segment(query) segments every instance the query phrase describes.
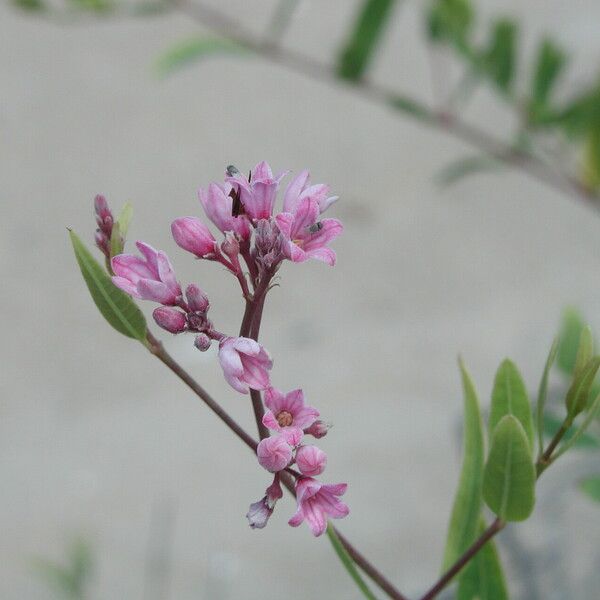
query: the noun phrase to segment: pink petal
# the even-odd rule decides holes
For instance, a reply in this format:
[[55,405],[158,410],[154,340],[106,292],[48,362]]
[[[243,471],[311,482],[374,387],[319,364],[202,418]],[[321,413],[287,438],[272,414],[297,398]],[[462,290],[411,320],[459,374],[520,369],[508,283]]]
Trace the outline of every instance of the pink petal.
[[284,194],[283,211],[286,212],[294,212],[299,201],[299,197],[308,182],[310,175],[308,170],[303,170],[289,183]]
[[280,412],[282,405],[285,400],[285,396],[278,390],[274,388],[270,387],[265,391],[264,398],[264,403],[272,412],[276,414]]
[[280,432],[281,431],[281,427],[278,422],[274,415],[271,411],[266,411],[264,417],[263,415],[262,423],[269,429]]
[[306,258],[311,258],[322,261],[330,266],[334,266],[336,261],[336,252],[329,248],[319,248],[317,249],[311,250],[305,253]]
[[128,294],[136,298],[141,298],[141,297],[137,290],[137,286],[130,281],[130,280],[123,277],[114,276],[110,279],[112,279],[113,284]]

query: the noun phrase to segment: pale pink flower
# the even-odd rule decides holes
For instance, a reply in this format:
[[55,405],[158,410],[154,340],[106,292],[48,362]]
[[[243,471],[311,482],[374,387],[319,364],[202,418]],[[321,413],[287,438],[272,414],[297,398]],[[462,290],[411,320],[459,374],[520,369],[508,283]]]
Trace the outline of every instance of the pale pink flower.
[[187,323],[185,314],[179,310],[175,308],[167,306],[163,306],[155,309],[152,314],[155,321],[160,327],[171,333],[175,334],[183,332],[186,328]]
[[263,439],[257,446],[257,455],[259,464],[270,472],[275,473],[285,469],[290,463],[292,459],[292,448],[284,436],[278,435]]
[[136,246],[142,254],[143,258],[133,255],[123,254],[113,257],[111,264],[114,274],[112,280],[115,285],[133,297],[155,301],[165,305],[175,305],[181,297],[181,288],[175,277],[174,271],[166,254],[142,242],[136,242]]
[[249,389],[262,390],[270,386],[269,371],[273,364],[266,350],[254,340],[242,337],[225,337],[220,340],[218,356],[226,380],[232,387],[241,393],[247,394]]
[[325,470],[327,463],[327,457],[326,453],[317,447],[312,445],[302,445],[297,449],[295,458],[297,467],[303,475],[311,477],[319,475]]
[[318,203],[310,198],[305,198],[298,205],[295,212],[284,212],[276,215],[276,222],[284,240],[283,251],[286,257],[294,262],[303,262],[311,258],[323,261],[331,266],[335,264],[336,255],[334,251],[326,245],[343,231],[343,225],[336,219],[326,219],[318,221],[320,211]]
[[336,519],[345,517],[350,513],[347,505],[338,498],[347,491],[347,484],[324,484],[310,477],[298,478],[296,483],[297,511],[288,522],[292,527],[298,527],[305,519],[314,536],[319,536],[327,530],[327,522],[329,517]]
[[328,196],[329,190],[329,186],[325,184],[319,184],[309,185],[309,180],[310,176],[308,170],[302,170],[288,185],[284,195],[283,212],[294,213],[303,199],[309,198],[317,202],[320,213],[325,212],[334,202],[338,200],[338,196]]
[[301,389],[297,389],[285,394],[274,388],[268,388],[264,395],[264,402],[267,408],[263,420],[263,424],[270,429],[283,434],[293,446],[297,445],[302,437],[302,430],[312,425],[319,415],[318,410],[310,406],[305,406],[303,393]]
[[226,179],[233,187],[234,191],[239,193],[241,202],[244,208],[245,214],[252,220],[269,219],[272,215],[278,187],[279,183],[286,173],[284,172],[274,176],[270,167],[265,161],[262,161],[251,171],[250,182],[240,171],[232,175],[227,175]]
[[175,220],[171,225],[171,229],[174,240],[181,248],[195,255],[200,258],[214,258],[216,250],[216,241],[209,229],[198,219],[194,217],[183,217]]
[[252,529],[261,529],[265,527],[269,519],[272,514],[277,501],[282,498],[283,494],[279,481],[279,476],[276,472],[273,482],[266,490],[266,495],[259,501],[250,505],[250,509],[246,516]]
[[249,238],[250,234],[250,226],[247,217],[243,215],[235,216],[232,215],[233,202],[231,195],[233,188],[231,184],[227,182],[223,184],[210,183],[207,190],[200,189],[198,193],[200,202],[207,216],[221,232],[231,231],[238,235],[241,240],[245,240]]

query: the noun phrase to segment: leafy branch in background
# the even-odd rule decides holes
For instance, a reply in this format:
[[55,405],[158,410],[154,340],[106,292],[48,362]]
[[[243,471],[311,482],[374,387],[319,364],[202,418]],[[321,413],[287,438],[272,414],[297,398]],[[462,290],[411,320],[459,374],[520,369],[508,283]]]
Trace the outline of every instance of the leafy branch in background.
[[[242,19],[206,5],[200,0],[145,0],[129,3],[112,0],[69,0],[64,11],[71,19],[78,14],[95,14],[103,17],[149,15],[181,12],[207,29],[209,33],[178,42],[157,60],[159,73],[165,75],[197,60],[220,53],[244,51],[316,80],[344,86],[366,100],[385,105],[472,145],[478,154],[454,160],[436,177],[439,183],[448,184],[481,171],[497,170],[502,165],[519,169],[542,183],[599,207],[600,177],[600,78],[559,102],[555,99],[558,85],[567,72],[567,55],[556,41],[548,36],[541,39],[530,62],[533,73],[529,81],[520,81],[517,75],[522,70],[518,21],[503,15],[487,25],[488,33],[483,42],[476,42],[478,25],[474,2],[470,0],[435,0],[425,3],[424,26],[428,44],[454,55],[465,72],[446,98],[418,99],[368,79],[369,68],[380,47],[388,24],[400,12],[393,7],[403,3],[392,0],[365,0],[359,4],[356,19],[342,41],[333,66],[286,47],[282,42],[300,0],[280,0],[268,24],[269,31],[261,38],[246,28]],[[474,125],[463,117],[467,101],[481,84],[487,84],[502,103],[513,111],[519,125],[509,138]],[[61,12],[44,0],[13,0],[14,4],[24,10],[62,22]]]

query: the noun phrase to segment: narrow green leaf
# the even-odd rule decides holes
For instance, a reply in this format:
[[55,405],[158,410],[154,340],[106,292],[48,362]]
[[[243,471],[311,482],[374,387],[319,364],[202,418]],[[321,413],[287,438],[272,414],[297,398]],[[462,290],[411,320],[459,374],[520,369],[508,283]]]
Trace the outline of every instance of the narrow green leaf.
[[516,22],[506,19],[501,19],[494,23],[488,48],[484,53],[482,59],[482,67],[484,71],[499,88],[504,91],[508,91],[514,78],[516,58],[516,46],[517,26]]
[[573,307],[569,307],[564,311],[559,335],[560,343],[557,358],[557,365],[565,374],[572,375],[574,371],[581,333],[585,326],[581,313]]
[[521,424],[527,436],[531,449],[533,448],[534,434],[531,408],[526,386],[515,364],[506,358],[501,364],[496,373],[492,394],[491,406],[489,420],[489,434],[491,439],[495,428],[504,416],[513,415]]
[[245,54],[248,50],[232,41],[223,38],[207,37],[195,37],[184,40],[174,45],[163,53],[156,62],[156,68],[159,75],[164,76],[168,75],[181,68],[201,59],[211,56],[221,54]]
[[595,475],[597,476],[592,476],[585,479],[580,483],[580,487],[583,492],[589,497],[593,500],[600,503],[600,475]]
[[548,102],[552,89],[563,69],[566,63],[566,55],[561,48],[556,45],[553,40],[546,38],[541,43],[538,50],[532,85],[532,99],[536,106],[545,106]]
[[483,498],[490,509],[500,518],[505,521],[518,521],[525,520],[532,512],[535,501],[535,493],[536,471],[532,458],[528,438],[520,422],[513,415],[505,415],[495,428],[485,469],[483,483]]
[[576,377],[580,374],[585,366],[586,366],[593,356],[593,341],[591,329],[587,326],[582,329],[579,340],[579,344],[575,361],[573,376]]
[[442,570],[446,571],[474,541],[476,537],[482,502],[481,497],[484,463],[484,442],[483,425],[476,391],[472,381],[461,359],[459,363],[464,391],[464,425],[463,462],[458,487],[455,498],[448,530]]
[[470,0],[433,0],[427,19],[427,29],[430,40],[437,43],[446,42],[453,44],[460,53],[470,56],[471,52],[470,48],[469,37],[474,21],[474,11]]
[[[494,541],[490,539],[474,557],[459,576],[459,582],[456,600],[508,600],[509,596],[502,567]],[[481,518],[478,535],[481,535],[486,529],[486,523]]]
[[547,396],[548,383],[549,373],[557,355],[559,343],[557,338],[555,338],[547,358],[541,380],[539,386],[536,407],[536,420],[537,426],[539,451],[540,455],[544,452],[544,442],[543,438],[544,426],[544,414]]
[[389,105],[392,107],[418,119],[424,121],[429,121],[431,117],[429,110],[420,102],[404,96],[394,96],[389,99]]
[[566,404],[568,416],[573,419],[585,409],[588,403],[588,399],[597,373],[600,367],[600,356],[595,356],[587,362],[587,364],[575,373],[573,381],[566,397]]
[[117,221],[120,230],[121,236],[125,239],[127,235],[128,231],[133,215],[133,207],[130,202],[126,202],[118,216]]
[[351,557],[343,546],[332,525],[329,522],[327,529],[327,534],[332,545],[338,557],[346,569],[357,586],[365,597],[370,600],[377,600],[375,595],[372,592],[358,571]]
[[[584,450],[592,450],[600,448],[600,439],[588,432],[582,432],[573,445],[574,448]],[[547,439],[552,439],[559,429],[563,421],[555,416],[550,414],[546,413],[543,420],[544,433]],[[568,443],[573,437],[577,430],[576,426],[572,426],[563,437],[563,444]]]
[[366,71],[382,36],[385,26],[391,15],[391,10],[395,4],[394,0],[364,0],[352,30],[341,51],[338,58],[337,71],[338,76],[346,80],[355,81],[360,79]]
[[111,232],[110,247],[110,256],[111,260],[114,256],[116,256],[122,253],[124,244],[124,239],[121,233],[120,226],[117,220],[113,225]]
[[575,446],[585,433],[592,422],[600,412],[600,395],[598,395],[589,410],[584,420],[579,426],[574,428],[575,430],[568,439],[563,438],[563,442],[559,450],[554,454],[554,461],[561,455],[568,451],[571,447]]
[[103,316],[116,330],[127,336],[144,342],[147,331],[145,317],[132,299],[112,283],[110,277],[71,229],[69,233],[77,261],[93,300]]
[[12,0],[12,3],[17,7],[22,10],[34,12],[37,11],[41,11],[46,9],[46,4],[41,0]]
[[598,190],[600,187],[600,122],[591,127],[586,137],[584,149],[583,161],[581,171],[581,176],[586,186],[593,190]]
[[499,170],[503,165],[499,161],[487,156],[476,155],[457,159],[444,167],[435,177],[436,183],[442,186],[449,186],[456,183],[464,177],[478,173]]

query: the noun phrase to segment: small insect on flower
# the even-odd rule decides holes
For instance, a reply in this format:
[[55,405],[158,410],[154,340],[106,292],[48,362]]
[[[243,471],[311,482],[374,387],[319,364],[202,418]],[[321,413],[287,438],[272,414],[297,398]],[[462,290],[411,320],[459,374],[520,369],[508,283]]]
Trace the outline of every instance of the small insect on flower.
[[231,177],[233,177],[238,174],[239,174],[239,170],[233,165],[228,165],[226,168],[227,175]]
[[317,222],[307,227],[308,231],[312,234],[314,234],[322,230],[324,224],[320,221]]

